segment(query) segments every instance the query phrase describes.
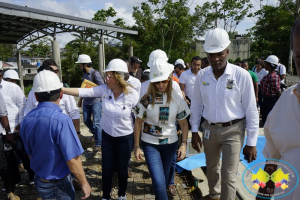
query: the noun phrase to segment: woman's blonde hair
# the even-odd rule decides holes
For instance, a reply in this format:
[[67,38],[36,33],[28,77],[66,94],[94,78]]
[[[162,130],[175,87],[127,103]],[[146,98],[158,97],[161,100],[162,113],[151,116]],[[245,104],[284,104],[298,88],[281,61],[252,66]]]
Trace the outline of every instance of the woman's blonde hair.
[[[155,83],[150,82],[147,93],[142,99],[142,100],[148,97],[151,97],[152,101],[151,102],[152,106],[154,106],[156,97],[159,92],[156,86],[155,87]],[[172,99],[172,85],[173,79],[172,81],[172,76],[169,76],[168,79],[169,79],[168,84],[166,88],[167,98],[167,104],[171,104],[170,103]]]
[[128,88],[127,88],[128,86],[133,88],[133,86],[125,81],[121,74],[117,72],[114,72],[114,75],[117,81],[117,82],[120,86],[124,94],[127,95],[128,93]]

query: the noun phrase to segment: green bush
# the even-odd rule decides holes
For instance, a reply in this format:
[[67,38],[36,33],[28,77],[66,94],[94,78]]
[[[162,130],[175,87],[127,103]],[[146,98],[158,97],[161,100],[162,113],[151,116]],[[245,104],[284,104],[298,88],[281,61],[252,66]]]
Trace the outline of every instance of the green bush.
[[24,89],[25,96],[27,97],[32,88],[32,85],[27,85],[29,86],[25,86]]

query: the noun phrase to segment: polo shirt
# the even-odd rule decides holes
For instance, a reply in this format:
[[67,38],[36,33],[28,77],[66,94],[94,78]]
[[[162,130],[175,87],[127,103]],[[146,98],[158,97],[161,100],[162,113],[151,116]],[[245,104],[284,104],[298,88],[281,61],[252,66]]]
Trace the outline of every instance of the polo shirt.
[[263,68],[259,71],[258,73],[256,68],[255,71],[254,71],[257,76],[258,80],[258,85],[260,85],[260,82],[264,76],[265,77],[268,73],[268,71]]
[[191,99],[193,95],[194,85],[196,79],[196,75],[190,71],[192,70],[190,69],[188,70],[183,72],[180,77],[179,79],[179,83],[185,84],[185,88],[184,89],[185,95],[189,97]]
[[108,134],[113,137],[119,137],[128,135],[133,133],[133,128],[132,126],[133,120],[131,116],[132,110],[136,105],[138,101],[139,97],[138,92],[134,89],[128,86],[128,94],[121,93],[117,99],[115,99],[112,90],[108,88],[106,84],[95,87],[91,88],[79,88],[79,97],[98,97],[102,99],[102,107],[103,111],[100,123],[101,128]]
[[[283,64],[279,63],[277,67],[277,70],[280,76],[282,75],[286,75],[286,68]],[[282,79],[281,82],[282,83],[284,84],[285,83],[285,79]]]
[[259,128],[259,119],[253,85],[253,82],[249,73],[242,68],[227,62],[227,64],[224,72],[217,81],[214,76],[213,69],[209,66],[199,71],[196,78],[193,95],[191,101],[191,105],[190,109],[194,112],[191,113],[190,121],[192,128],[192,132],[198,132],[200,121],[202,116],[210,123],[225,123],[237,119],[246,118],[246,127],[248,136],[246,141],[247,145],[252,146],[256,145]]
[[[92,74],[94,73],[94,83],[98,85],[102,85],[105,84],[104,78],[103,77],[100,73],[99,71],[93,72],[96,70],[94,69],[92,67],[88,73],[84,73],[82,80],[83,82],[86,78],[86,80],[91,81],[92,81]],[[92,105],[96,103],[97,102],[101,101],[101,98],[84,98],[83,105]]]
[[148,143],[155,144],[170,144],[175,142],[178,140],[177,133],[176,120],[182,120],[186,118],[190,113],[188,106],[184,99],[172,88],[172,99],[170,103],[171,104],[167,104],[167,97],[166,93],[159,93],[156,97],[154,106],[151,105],[152,98],[148,96],[147,98],[141,100],[134,109],[138,118],[145,120],[144,121],[141,140]]
[[25,147],[26,152],[31,158],[30,167],[41,179],[52,180],[61,179],[71,172],[70,171],[66,162],[82,154],[84,151],[78,137],[72,121],[69,116],[63,114],[59,106],[51,102],[42,102],[33,110],[25,116],[20,128],[20,135]]
[[2,94],[0,92],[0,102],[3,102],[1,103],[0,104],[0,117],[8,116],[7,115],[7,111],[4,101]]
[[249,72],[253,82],[254,83],[258,82],[258,80],[257,75],[253,72],[249,70],[247,71]]
[[[300,126],[299,122],[300,116],[300,105],[296,97],[293,93],[293,89],[297,89],[298,94],[300,91],[300,83],[292,86],[282,93],[281,97],[279,99],[268,116],[266,122],[264,126],[264,132],[266,139],[266,143],[264,148],[263,153],[266,159],[278,159],[288,163],[294,167],[298,174],[300,174],[300,164],[299,160],[300,150],[300,133],[299,135]],[[280,198],[286,200],[295,200],[299,199],[300,195],[300,185],[299,183],[294,191],[288,195]],[[280,188],[276,191],[275,187],[275,192],[279,192],[283,190]],[[291,179],[292,182],[296,179]]]

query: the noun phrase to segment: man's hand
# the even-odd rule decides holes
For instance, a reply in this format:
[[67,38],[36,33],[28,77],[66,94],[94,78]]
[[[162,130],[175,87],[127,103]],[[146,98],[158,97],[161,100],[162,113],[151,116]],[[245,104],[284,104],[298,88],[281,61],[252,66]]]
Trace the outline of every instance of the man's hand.
[[243,155],[245,155],[247,159],[246,159],[248,162],[249,163],[253,161],[254,160],[256,160],[257,154],[256,146],[250,146],[246,145],[243,150]]
[[87,184],[81,185],[82,192],[84,193],[84,196],[80,198],[83,199],[87,199],[90,195],[91,191],[91,187],[90,187],[89,183],[85,183]]
[[78,107],[81,108],[82,106],[83,99],[81,97],[78,102]]
[[15,140],[13,139],[15,139],[14,134],[7,134],[5,137],[5,141],[8,142],[12,143],[10,144],[15,144]]
[[202,142],[200,137],[198,133],[197,132],[193,132],[192,135],[192,147],[199,153],[200,153],[200,149],[202,146]]
[[181,145],[178,151],[177,156],[177,161],[183,160],[185,158],[186,154],[186,145]]

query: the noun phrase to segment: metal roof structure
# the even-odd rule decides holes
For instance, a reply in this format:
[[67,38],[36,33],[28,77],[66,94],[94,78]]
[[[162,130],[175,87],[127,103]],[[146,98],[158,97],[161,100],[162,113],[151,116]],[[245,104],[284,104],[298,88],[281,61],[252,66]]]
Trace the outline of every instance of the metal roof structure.
[[75,32],[88,35],[99,34],[102,36],[104,35],[109,36],[115,38],[121,39],[122,34],[136,35],[139,33],[136,31],[130,30],[110,24],[71,16],[47,11],[0,2],[0,43],[21,44],[21,48],[34,41],[46,36],[51,36],[55,38],[57,33],[70,32]]

